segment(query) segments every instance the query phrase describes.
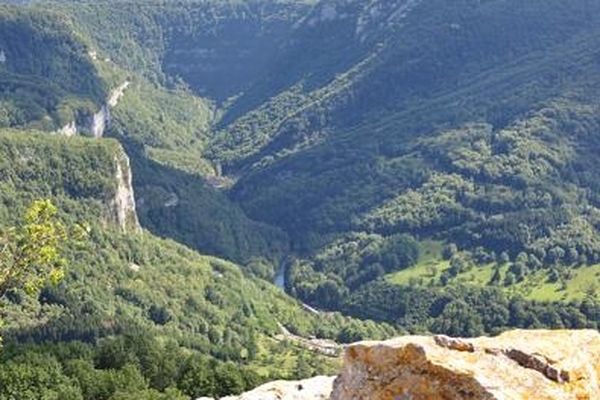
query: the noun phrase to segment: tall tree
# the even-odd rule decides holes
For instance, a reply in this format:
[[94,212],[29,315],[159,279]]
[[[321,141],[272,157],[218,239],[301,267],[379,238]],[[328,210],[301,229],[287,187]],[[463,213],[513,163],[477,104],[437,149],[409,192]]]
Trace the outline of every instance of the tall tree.
[[65,261],[61,254],[61,249],[67,238],[67,233],[63,224],[58,220],[56,207],[48,200],[38,200],[33,202],[24,215],[21,223],[17,226],[0,233],[0,298],[5,296],[8,291],[14,288],[21,287],[29,294],[34,294],[46,283],[56,284],[62,280],[64,276],[63,268]]

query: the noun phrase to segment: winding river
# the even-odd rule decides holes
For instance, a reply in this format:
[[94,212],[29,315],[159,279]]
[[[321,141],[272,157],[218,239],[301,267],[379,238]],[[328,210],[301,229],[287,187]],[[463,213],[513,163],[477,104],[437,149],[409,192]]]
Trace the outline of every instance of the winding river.
[[285,278],[286,272],[287,260],[282,260],[279,265],[279,267],[276,275],[273,282],[276,286],[280,288],[285,292],[286,288],[286,283]]

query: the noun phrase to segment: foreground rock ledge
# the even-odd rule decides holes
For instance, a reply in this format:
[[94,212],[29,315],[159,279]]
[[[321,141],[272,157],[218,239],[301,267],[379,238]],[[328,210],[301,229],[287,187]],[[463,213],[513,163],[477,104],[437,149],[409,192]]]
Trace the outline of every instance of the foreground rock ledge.
[[482,338],[467,340],[453,339],[441,336],[435,337],[403,337],[384,342],[364,342],[350,346],[346,352],[344,369],[335,382],[331,399],[415,400],[458,399],[582,399],[600,400],[600,334],[596,331],[552,331],[542,330],[534,331],[514,330],[493,338]]
[[333,378],[320,377],[298,382],[272,382],[239,397],[232,397],[227,400],[422,400],[487,399],[510,400],[524,399],[537,400],[559,400],[563,399],[586,400],[600,400],[600,333],[592,330],[572,331],[556,331],[540,330],[536,331],[514,330],[493,338],[455,339],[443,336],[408,336],[382,342],[363,342],[351,345],[346,349],[344,367],[332,386]]
[[[330,377],[320,376],[300,381],[274,381],[261,386],[251,391],[238,396],[233,396],[222,398],[221,400],[320,400],[329,400],[333,384],[335,377]],[[199,400],[213,400],[208,398],[200,398]]]

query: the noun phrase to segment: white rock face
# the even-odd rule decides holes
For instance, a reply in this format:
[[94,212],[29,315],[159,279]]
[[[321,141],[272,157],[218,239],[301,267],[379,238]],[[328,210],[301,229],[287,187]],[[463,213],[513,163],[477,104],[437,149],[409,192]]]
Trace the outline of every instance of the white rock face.
[[119,101],[122,97],[124,95],[125,91],[130,84],[130,81],[125,81],[125,82],[113,90],[110,95],[107,103],[109,108],[113,108],[117,106]]
[[102,106],[100,110],[87,119],[89,121],[81,126],[80,126],[74,121],[66,125],[54,133],[67,136],[73,136],[81,132],[89,132],[94,138],[102,138],[106,130],[110,126],[111,118],[111,108],[115,108],[125,93],[125,91],[130,84],[130,81],[126,81],[116,88],[112,90],[107,100],[106,104]]
[[72,121],[72,122],[64,126],[56,132],[57,134],[66,136],[68,137],[73,136],[77,134],[77,127],[75,121]]
[[112,203],[116,220],[123,231],[137,231],[141,230],[137,216],[135,200],[132,182],[132,176],[130,168],[129,158],[123,152],[119,157],[115,157],[117,187],[114,198]]
[[91,120],[90,129],[89,129],[91,133],[94,138],[101,138],[104,134],[106,128],[110,122],[110,112],[108,106],[103,106],[100,111],[93,115]]

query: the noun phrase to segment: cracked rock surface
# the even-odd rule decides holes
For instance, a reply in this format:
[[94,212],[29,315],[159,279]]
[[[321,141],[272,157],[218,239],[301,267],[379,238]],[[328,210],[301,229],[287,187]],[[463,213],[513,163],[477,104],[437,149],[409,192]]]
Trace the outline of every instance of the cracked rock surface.
[[539,330],[535,331],[513,330],[494,338],[456,339],[445,337],[406,336],[383,342],[362,342],[349,346],[346,352],[343,371],[334,383],[331,400],[371,399],[376,400],[410,400],[493,399],[505,400],[520,399],[560,399],[595,400],[600,399],[600,333],[592,330],[572,331],[559,331]]

